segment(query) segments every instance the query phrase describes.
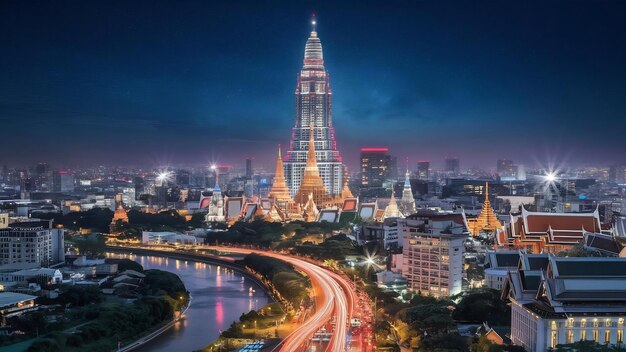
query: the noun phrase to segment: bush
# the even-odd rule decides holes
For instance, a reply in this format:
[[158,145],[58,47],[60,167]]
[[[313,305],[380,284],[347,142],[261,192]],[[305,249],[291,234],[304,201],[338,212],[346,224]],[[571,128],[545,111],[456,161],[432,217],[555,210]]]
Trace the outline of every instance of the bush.
[[144,270],[143,266],[135,261],[129,259],[113,258],[109,258],[104,261],[108,264],[117,264],[118,266],[118,270],[121,272],[127,270],[133,270],[139,272],[143,272]]

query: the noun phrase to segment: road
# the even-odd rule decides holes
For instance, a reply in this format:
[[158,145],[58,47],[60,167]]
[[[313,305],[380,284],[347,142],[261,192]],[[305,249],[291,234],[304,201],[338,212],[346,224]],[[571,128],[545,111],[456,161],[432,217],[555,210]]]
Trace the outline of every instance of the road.
[[[369,352],[376,349],[371,344],[371,314],[369,301],[365,294],[357,295],[354,285],[346,276],[320,266],[320,264],[308,259],[290,256],[270,251],[244,248],[217,246],[202,246],[203,249],[209,249],[227,253],[249,254],[254,253],[274,258],[288,263],[304,273],[310,278],[315,304],[314,312],[297,328],[282,341],[275,351],[290,352],[307,351],[309,346],[312,346],[312,337],[322,328],[334,327],[330,341],[321,344],[326,352]],[[361,327],[358,334],[351,335],[350,321],[355,317],[369,323]]]
[[[309,276],[315,296],[316,310],[307,321],[287,336],[279,347],[281,352],[303,351],[310,342],[314,334],[325,324],[335,319],[335,329],[326,348],[327,352],[349,351],[347,344],[350,319],[355,316],[355,306],[358,300],[354,287],[348,278],[303,259],[297,258],[268,251],[226,247],[214,247],[207,247],[219,251],[245,254],[255,253],[285,261]],[[359,348],[360,351],[366,351],[366,348]],[[359,342],[359,347],[363,346]]]

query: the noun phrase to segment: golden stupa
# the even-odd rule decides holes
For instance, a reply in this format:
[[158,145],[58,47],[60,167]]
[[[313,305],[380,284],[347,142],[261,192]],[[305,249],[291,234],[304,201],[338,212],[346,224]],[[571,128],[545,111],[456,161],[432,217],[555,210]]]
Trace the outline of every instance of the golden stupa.
[[309,147],[308,152],[306,165],[304,170],[304,174],[301,181],[300,187],[295,197],[295,202],[299,204],[306,204],[309,200],[309,195],[312,195],[312,199],[316,205],[324,206],[330,202],[331,198],[328,193],[321,178],[317,164],[314,141],[314,131],[312,123],[310,129]]
[[469,230],[472,235],[477,236],[480,231],[486,231],[494,233],[498,229],[503,228],[497,217],[490,203],[489,198],[489,194],[488,181],[485,186],[485,198],[482,209],[478,217],[474,219],[468,219]]
[[278,151],[278,156],[276,164],[276,170],[273,184],[271,189],[269,193],[269,198],[278,203],[281,204],[292,202],[292,199],[289,193],[289,190],[286,183],[280,145]]

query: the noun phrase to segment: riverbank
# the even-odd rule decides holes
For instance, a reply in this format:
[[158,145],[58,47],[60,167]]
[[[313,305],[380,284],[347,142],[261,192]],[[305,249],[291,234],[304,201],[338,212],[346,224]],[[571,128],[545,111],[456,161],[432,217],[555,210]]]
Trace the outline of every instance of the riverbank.
[[[205,287],[201,292],[196,291],[194,295],[194,302],[200,305],[206,310],[207,304],[216,308],[213,312],[214,319],[223,321],[226,325],[221,327],[218,323],[214,326],[220,333],[228,329],[231,322],[240,320],[241,316],[254,312],[265,312],[263,319],[259,318],[256,330],[252,322],[244,329],[249,338],[233,339],[226,341],[217,334],[213,336],[201,346],[194,347],[194,350],[202,350],[214,343],[222,348],[235,346],[239,347],[247,343],[254,341],[254,337],[273,338],[277,334],[281,337],[287,336],[293,329],[293,324],[281,324],[286,316],[283,306],[283,299],[257,274],[250,270],[243,262],[244,255],[226,256],[216,255],[200,249],[199,253],[185,253],[148,248],[129,248],[110,246],[107,249],[108,255],[134,260],[143,265],[154,266],[164,270],[182,270],[182,275],[187,268],[195,268],[194,272],[204,272],[205,265],[209,265],[207,273],[213,272],[219,279],[216,286],[208,291]],[[227,274],[230,271],[246,278],[245,292],[248,293],[248,286],[252,284],[258,292],[262,292],[273,299],[267,305],[265,301],[260,308],[254,298],[254,304],[244,308],[239,304],[229,307],[231,318],[221,319],[223,306],[220,299],[202,302],[202,300],[195,302],[195,298],[222,286],[233,274]],[[180,348],[179,344],[175,342],[180,336],[181,330],[197,329],[198,324],[194,323],[194,313],[190,318],[185,320],[179,325],[162,328],[149,339],[138,339],[129,350],[151,351],[155,348],[159,351],[167,350],[161,345],[172,343],[173,347]],[[166,335],[158,340],[158,335]],[[253,293],[256,298],[260,293]],[[244,283],[243,279],[235,281]],[[195,308],[195,316],[199,313]],[[201,268],[198,263],[204,263]],[[169,336],[174,337],[173,342]],[[201,286],[206,287],[206,282]],[[197,273],[194,278],[198,277]]]
[[143,255],[161,257],[166,257],[172,259],[183,260],[222,266],[236,271],[243,275],[248,279],[252,281],[263,289],[265,293],[271,297],[274,302],[283,302],[284,300],[274,289],[270,287],[268,283],[261,279],[259,275],[251,270],[243,264],[244,255],[235,258],[231,257],[212,255],[208,253],[191,253],[145,248],[131,248],[107,245],[106,250],[110,253]]

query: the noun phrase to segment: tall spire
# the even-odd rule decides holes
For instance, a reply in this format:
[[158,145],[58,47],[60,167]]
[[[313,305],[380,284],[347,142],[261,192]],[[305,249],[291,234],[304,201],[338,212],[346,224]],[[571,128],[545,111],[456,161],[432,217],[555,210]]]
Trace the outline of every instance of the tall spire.
[[317,20],[314,14],[311,21],[312,30],[308,39],[305,46],[304,69],[324,69],[323,62],[323,54],[321,42],[317,34],[316,28],[317,24]]
[[285,176],[280,145],[279,144],[278,151],[278,155],[276,165],[276,170],[273,184],[271,189],[268,195],[275,200],[280,202],[291,201],[289,190],[286,184]]
[[313,200],[317,205],[323,205],[330,201],[330,197],[325,187],[319,172],[315,150],[315,132],[312,122],[309,128],[309,145],[306,164],[300,187],[295,197],[295,201],[300,204],[306,204],[310,195],[312,194]]
[[480,231],[487,231],[494,232],[502,227],[490,203],[489,196],[488,181],[485,184],[485,197],[482,209],[478,217],[474,219],[470,222],[468,222],[470,233],[477,237]]
[[312,33],[316,33],[316,29],[317,23],[316,15],[314,12],[311,17],[311,19]]

